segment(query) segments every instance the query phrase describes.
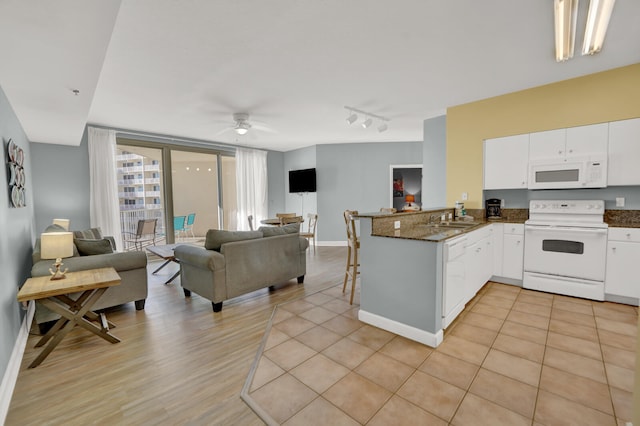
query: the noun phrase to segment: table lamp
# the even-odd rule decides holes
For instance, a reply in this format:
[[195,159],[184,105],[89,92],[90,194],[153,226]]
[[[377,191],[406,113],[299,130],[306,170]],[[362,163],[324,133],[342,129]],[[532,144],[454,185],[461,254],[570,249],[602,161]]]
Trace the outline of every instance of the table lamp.
[[55,259],[55,263],[52,265],[55,269],[50,268],[49,270],[52,275],[51,280],[56,280],[65,278],[65,274],[68,269],[61,270],[62,262],[62,258],[73,257],[73,232],[50,232],[41,234],[41,259]]
[[70,220],[68,219],[53,219],[53,223],[54,225],[58,225],[65,229],[65,231],[68,231],[69,230]]
[[420,210],[420,206],[416,203],[415,202],[415,196],[411,194],[407,194],[409,195],[406,195],[405,200],[406,204],[401,208],[405,211],[418,211]]

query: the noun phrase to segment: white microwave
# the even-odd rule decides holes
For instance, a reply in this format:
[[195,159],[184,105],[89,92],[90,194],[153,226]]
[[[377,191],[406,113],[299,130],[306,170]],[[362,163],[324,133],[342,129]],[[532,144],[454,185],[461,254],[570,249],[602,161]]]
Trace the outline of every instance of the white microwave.
[[564,189],[587,188],[601,188],[606,187],[607,181],[607,159],[606,154],[600,154],[586,157],[570,157],[563,159],[543,159],[533,160],[529,162],[529,168],[528,189]]

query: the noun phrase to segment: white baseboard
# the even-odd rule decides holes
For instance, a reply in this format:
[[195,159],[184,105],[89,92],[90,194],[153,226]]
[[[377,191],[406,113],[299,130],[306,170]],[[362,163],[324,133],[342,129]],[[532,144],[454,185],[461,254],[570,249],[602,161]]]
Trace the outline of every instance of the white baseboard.
[[443,341],[443,331],[441,330],[434,334],[384,317],[360,309],[358,316],[359,320],[366,323],[391,332],[434,348],[438,346]]
[[346,240],[344,241],[319,241],[317,242],[317,246],[347,246],[347,242]]
[[22,323],[12,351],[11,356],[0,385],[0,424],[5,424],[6,418],[17,379],[21,364],[35,310],[35,302],[31,301],[28,306],[27,312]]

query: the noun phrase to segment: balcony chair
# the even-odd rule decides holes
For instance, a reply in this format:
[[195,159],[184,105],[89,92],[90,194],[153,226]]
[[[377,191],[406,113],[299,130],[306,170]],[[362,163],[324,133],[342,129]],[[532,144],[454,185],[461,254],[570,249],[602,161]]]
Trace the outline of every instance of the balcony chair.
[[348,244],[347,260],[343,288],[343,293],[345,293],[348,279],[351,277],[351,287],[350,304],[353,304],[354,294],[355,293],[356,277],[360,272],[358,269],[359,265],[358,256],[360,245],[360,241],[357,235],[354,216],[358,214],[358,211],[346,210],[343,215],[344,217],[346,228]]
[[123,241],[128,251],[133,243],[133,246],[136,251],[141,251],[143,247],[150,245],[156,245],[156,236],[157,218],[155,219],[146,219],[138,220],[136,232],[135,233],[127,232],[123,232]]
[[196,215],[195,213],[191,213],[187,216],[186,220],[186,224],[184,227],[184,232],[190,232],[192,236],[192,238],[196,236],[194,235],[193,230],[193,225],[195,221],[195,217]]
[[175,216],[174,219],[174,232],[176,240],[180,237],[181,233],[185,233],[186,231],[186,216]]
[[308,219],[308,225],[307,232],[300,232],[300,236],[306,238],[311,242],[310,240],[313,239],[313,250],[315,254],[316,248],[316,228],[318,216],[319,215],[310,213],[307,215]]

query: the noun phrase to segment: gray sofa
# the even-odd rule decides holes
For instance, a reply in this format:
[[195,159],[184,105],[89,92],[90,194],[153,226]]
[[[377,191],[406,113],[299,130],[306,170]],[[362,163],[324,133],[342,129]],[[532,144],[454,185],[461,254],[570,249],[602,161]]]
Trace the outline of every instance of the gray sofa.
[[308,240],[299,236],[299,224],[292,224],[280,228],[270,227],[261,228],[257,231],[236,232],[215,230],[208,230],[205,242],[205,248],[185,245],[175,247],[175,255],[181,266],[181,283],[186,297],[190,296],[192,291],[212,302],[214,312],[219,312],[222,308],[222,302],[235,297],[296,278],[299,283],[303,283],[306,270],[306,251],[308,247]]
[[[63,260],[63,268],[68,268],[69,272],[107,267],[113,267],[118,273],[121,278],[121,285],[109,287],[92,308],[98,310],[123,304],[133,301],[137,310],[143,310],[147,296],[147,258],[145,252],[116,252],[105,254],[87,255],[81,256],[74,247],[74,256]],[[50,275],[49,269],[55,261],[47,259],[40,259],[40,241],[39,237],[36,241],[32,256],[33,265],[31,272],[32,277]],[[36,303],[35,321],[40,325],[59,318],[59,315],[54,313],[41,304]],[[45,232],[58,230],[50,227]],[[42,331],[47,327],[41,327]]]

